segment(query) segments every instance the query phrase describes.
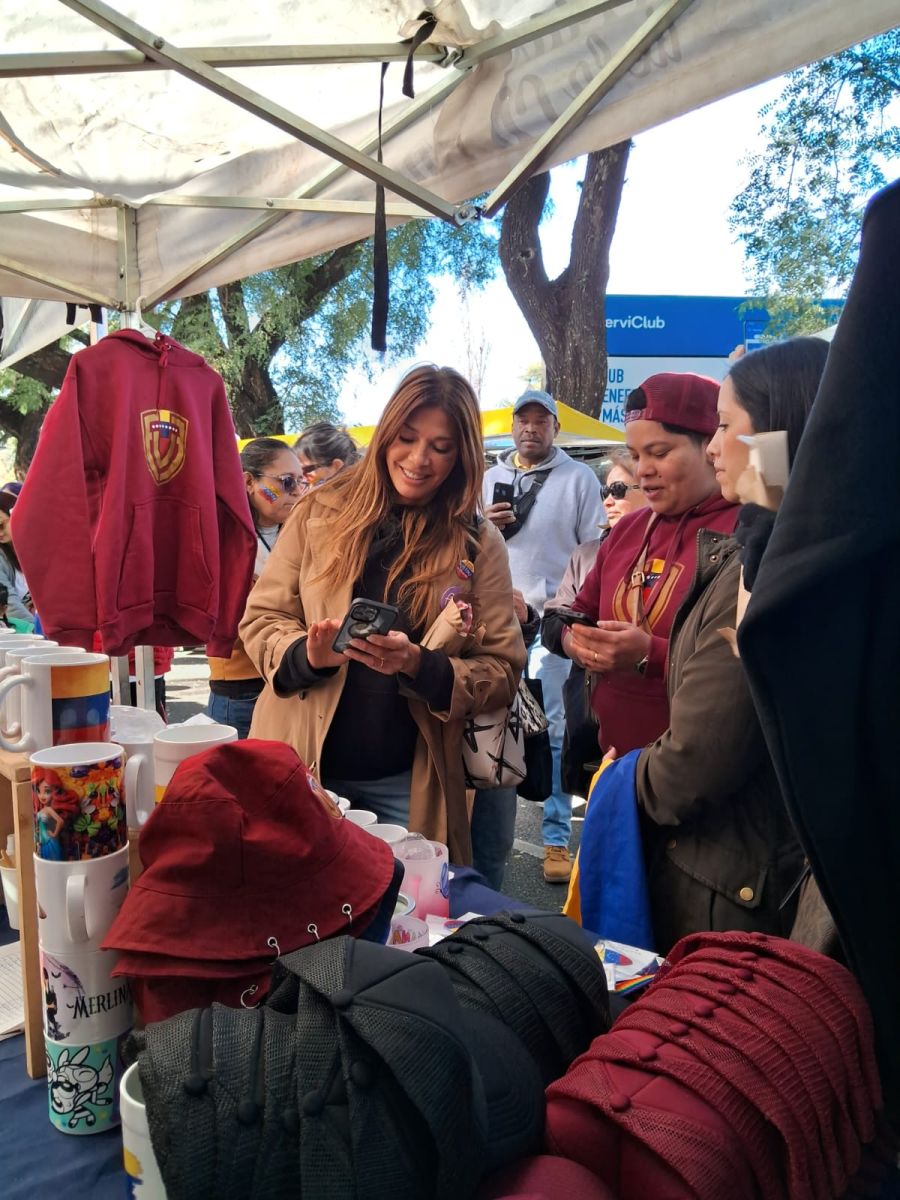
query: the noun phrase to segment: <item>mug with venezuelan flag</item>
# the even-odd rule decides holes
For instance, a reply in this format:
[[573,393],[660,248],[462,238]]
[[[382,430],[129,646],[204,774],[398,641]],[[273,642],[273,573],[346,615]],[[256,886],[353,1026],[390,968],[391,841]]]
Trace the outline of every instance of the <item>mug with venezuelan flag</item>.
[[19,692],[22,736],[15,742],[0,731],[0,746],[13,753],[33,752],[56,746],[82,742],[105,742],[109,736],[109,657],[103,654],[85,653],[78,655],[61,650],[53,654],[37,654],[22,659],[20,673],[0,682],[0,704],[13,692]]

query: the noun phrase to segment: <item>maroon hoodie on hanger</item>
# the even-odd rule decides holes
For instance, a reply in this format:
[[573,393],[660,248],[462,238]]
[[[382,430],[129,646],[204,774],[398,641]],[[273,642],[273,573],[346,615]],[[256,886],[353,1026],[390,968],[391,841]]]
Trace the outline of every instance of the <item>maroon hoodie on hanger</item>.
[[161,334],[153,342],[137,331],[123,330],[74,355],[61,390],[44,421],[35,455],[12,515],[13,540],[45,633],[63,644],[91,649],[98,629],[105,653],[121,656],[137,645],[175,646],[206,643],[210,655],[229,657],[252,579],[256,539],[238,453],[233,422],[221,377],[202,358]]
[[697,563],[697,534],[702,528],[732,535],[740,507],[725,500],[718,491],[682,515],[658,518],[651,523],[652,511],[645,507],[623,517],[599,547],[596,561],[573,602],[573,607],[597,620],[633,621],[634,597],[628,585],[643,556],[643,607],[651,632],[651,647],[645,672],[615,672],[595,683],[591,705],[600,722],[600,740],[603,748],[614,746],[620,755],[654,742],[669,726],[668,700],[665,674],[670,634],[675,616],[692,584]]

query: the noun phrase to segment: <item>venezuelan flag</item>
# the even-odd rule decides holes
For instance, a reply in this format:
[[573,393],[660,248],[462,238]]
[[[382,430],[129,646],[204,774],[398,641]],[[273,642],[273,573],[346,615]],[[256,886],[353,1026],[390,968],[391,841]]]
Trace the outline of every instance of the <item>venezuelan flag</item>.
[[51,667],[51,682],[53,739],[55,745],[94,741],[107,741],[109,737],[109,695],[108,668],[106,664],[74,664]]

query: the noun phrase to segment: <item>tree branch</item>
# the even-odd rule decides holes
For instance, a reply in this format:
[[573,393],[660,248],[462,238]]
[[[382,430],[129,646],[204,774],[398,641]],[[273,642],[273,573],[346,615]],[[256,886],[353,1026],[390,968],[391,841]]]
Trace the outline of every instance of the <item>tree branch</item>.
[[507,203],[503,216],[499,246],[500,261],[509,287],[539,345],[543,347],[552,336],[556,323],[556,297],[545,270],[539,234],[539,226],[549,189],[549,173],[543,173],[531,178]]

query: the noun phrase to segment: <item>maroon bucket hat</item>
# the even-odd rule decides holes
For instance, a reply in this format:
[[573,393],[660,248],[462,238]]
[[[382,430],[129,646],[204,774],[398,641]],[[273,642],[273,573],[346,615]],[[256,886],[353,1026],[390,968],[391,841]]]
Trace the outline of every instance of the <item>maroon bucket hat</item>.
[[342,932],[360,933],[392,881],[395,860],[389,845],[345,819],[294,751],[283,743],[250,739],[214,747],[188,758],[177,767],[163,802],[156,807],[140,834],[139,851],[144,870],[132,887],[103,944],[105,948],[171,956],[175,958],[231,961],[276,956]]

